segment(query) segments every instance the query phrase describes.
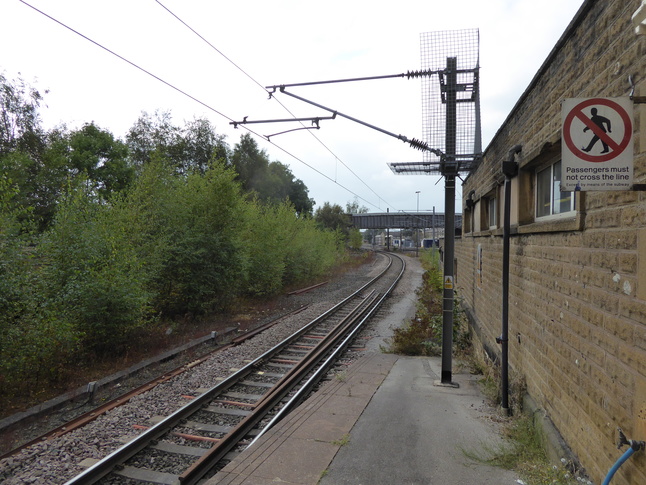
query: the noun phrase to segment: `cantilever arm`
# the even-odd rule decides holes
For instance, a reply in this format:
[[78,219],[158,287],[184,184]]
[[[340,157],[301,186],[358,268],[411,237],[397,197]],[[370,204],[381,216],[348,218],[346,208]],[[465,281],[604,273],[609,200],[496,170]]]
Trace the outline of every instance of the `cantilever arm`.
[[293,122],[311,121],[313,125],[318,125],[321,120],[330,120],[335,119],[336,115],[328,117],[319,117],[297,118],[278,119],[262,120],[247,120],[247,117],[245,116],[242,121],[234,121],[229,123],[236,128],[240,125],[249,124],[270,123]]
[[443,158],[444,155],[441,151],[431,148],[424,142],[413,138],[409,140],[405,135],[398,135],[381,128],[340,112],[324,106],[320,104],[297,95],[286,91],[283,85],[280,88],[280,92],[307,103],[332,113],[336,116],[339,116],[350,120],[400,140],[407,143],[412,147],[424,151],[430,151]]

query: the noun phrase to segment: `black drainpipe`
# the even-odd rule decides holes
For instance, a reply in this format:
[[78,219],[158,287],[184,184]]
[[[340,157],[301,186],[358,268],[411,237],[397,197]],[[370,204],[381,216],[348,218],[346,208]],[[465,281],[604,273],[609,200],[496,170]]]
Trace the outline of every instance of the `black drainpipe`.
[[509,390],[508,365],[508,344],[509,290],[510,243],[510,223],[511,201],[511,179],[518,174],[518,164],[514,159],[515,155],[521,152],[522,145],[516,145],[509,150],[508,159],[502,162],[502,170],[505,177],[505,191],[503,230],[502,294],[502,335],[495,340],[501,345],[502,360],[501,365],[501,380],[502,408],[509,415],[509,404],[508,400]]

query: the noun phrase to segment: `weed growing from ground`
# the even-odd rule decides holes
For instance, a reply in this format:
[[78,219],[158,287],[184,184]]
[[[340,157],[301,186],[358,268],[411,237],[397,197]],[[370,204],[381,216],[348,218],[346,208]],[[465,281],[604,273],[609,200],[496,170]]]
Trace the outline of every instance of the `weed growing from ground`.
[[[443,272],[437,251],[423,251],[420,256],[422,265],[425,270],[421,287],[416,291],[417,299],[415,316],[412,321],[406,323],[401,327],[393,329],[393,335],[388,341],[389,346],[381,349],[387,352],[406,355],[434,356],[441,354],[443,317]],[[457,303],[454,307],[454,323],[453,338],[455,350],[459,352],[464,351],[469,345],[469,337],[466,324],[466,318]]]
[[504,429],[504,434],[507,439],[504,443],[497,446],[492,446],[485,443],[481,444],[481,449],[477,451],[463,449],[463,453],[473,460],[517,472],[522,478],[523,483],[527,485],[572,485],[588,482],[584,479],[578,478],[579,474],[565,462],[562,466],[555,466],[549,463],[542,442],[540,434],[531,416],[527,414],[521,414],[520,416],[509,419]]
[[347,445],[350,441],[350,434],[346,434],[343,436],[338,440],[331,441],[331,444],[338,446],[343,446]]

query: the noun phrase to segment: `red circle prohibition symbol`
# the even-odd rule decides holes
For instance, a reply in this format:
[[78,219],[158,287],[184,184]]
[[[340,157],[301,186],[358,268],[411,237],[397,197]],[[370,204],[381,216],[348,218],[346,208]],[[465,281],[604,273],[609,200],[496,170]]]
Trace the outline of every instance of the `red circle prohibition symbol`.
[[[582,102],[575,106],[568,114],[563,125],[563,135],[566,145],[575,156],[585,161],[598,163],[608,161],[615,158],[623,152],[630,142],[632,135],[632,123],[630,117],[623,107],[611,100],[602,98],[593,98]],[[588,116],[583,113],[583,109],[592,105],[599,106],[605,106],[617,112],[623,122],[624,128],[624,136],[620,143],[615,142],[612,138],[593,122]],[[611,149],[610,153],[599,155],[590,155],[574,144],[571,135],[571,125],[576,117],[585,124],[600,140],[608,145]]]

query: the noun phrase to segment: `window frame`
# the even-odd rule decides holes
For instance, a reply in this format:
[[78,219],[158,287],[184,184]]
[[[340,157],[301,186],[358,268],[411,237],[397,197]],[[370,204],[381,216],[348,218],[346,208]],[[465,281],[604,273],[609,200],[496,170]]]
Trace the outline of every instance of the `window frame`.
[[498,200],[496,196],[492,195],[487,198],[487,202],[488,206],[487,210],[488,214],[488,225],[490,230],[498,228]]
[[[559,193],[568,193],[571,195],[564,200],[569,199],[570,209],[561,211],[563,198],[557,199],[556,191],[558,186],[560,189],[561,177],[561,159],[536,168],[533,175],[534,187],[534,207],[535,221],[537,222],[562,218],[571,217],[577,214],[576,192],[572,191],[559,191]],[[547,195],[545,191],[541,191],[541,187],[546,189],[545,185],[549,185],[549,213],[540,215],[541,203],[546,204],[540,200],[541,195]],[[539,175],[546,172],[549,169],[549,177],[544,177],[543,187],[540,186],[541,181]],[[559,211],[555,213],[555,207],[559,202]]]

